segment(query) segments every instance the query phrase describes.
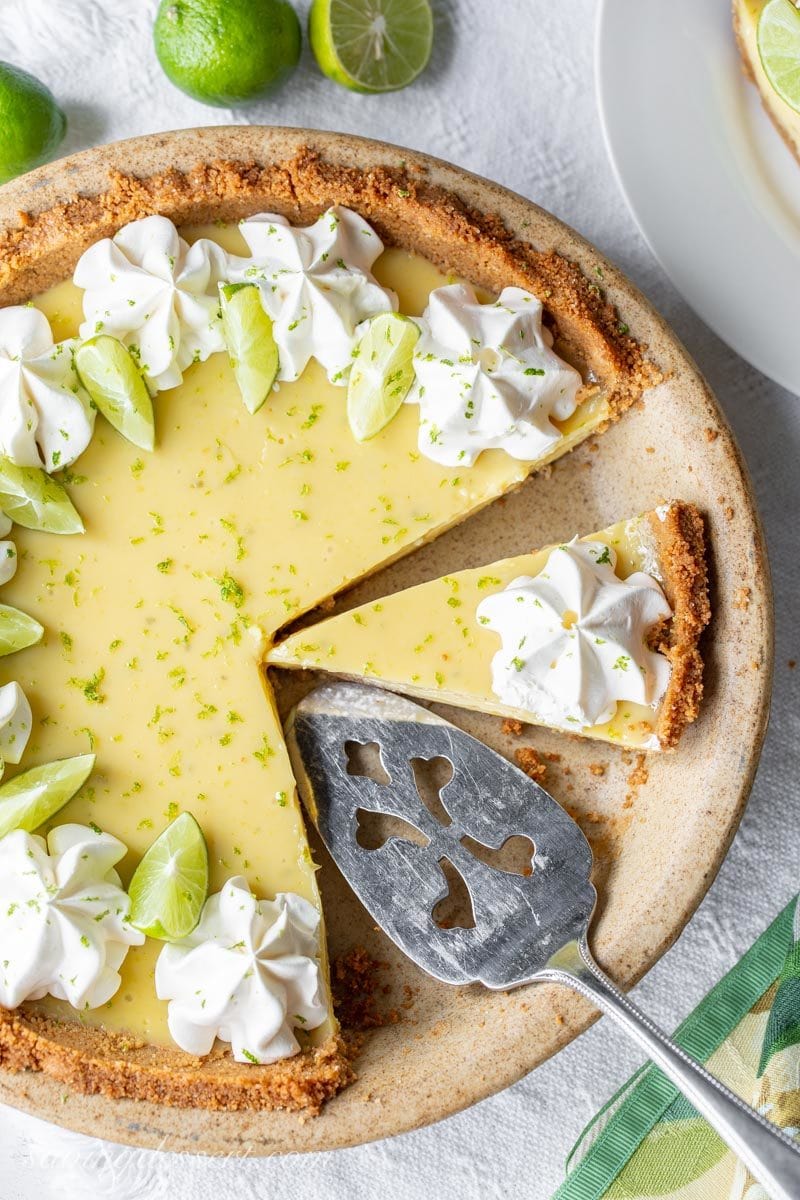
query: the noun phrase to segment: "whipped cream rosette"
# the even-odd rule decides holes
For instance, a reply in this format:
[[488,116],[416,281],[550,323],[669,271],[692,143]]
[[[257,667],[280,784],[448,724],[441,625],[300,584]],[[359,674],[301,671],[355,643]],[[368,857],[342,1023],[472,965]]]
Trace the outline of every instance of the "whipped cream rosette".
[[619,700],[655,707],[665,692],[671,672],[668,659],[648,647],[647,636],[658,622],[672,613],[657,580],[639,571],[622,580],[614,572],[616,557],[612,548],[600,542],[574,542],[552,549],[544,568],[534,577],[524,576],[512,580],[505,589],[481,601],[477,613],[480,624],[500,635],[502,646],[492,659],[492,689],[504,704],[533,713],[544,722],[569,728],[595,726],[612,720]]
[[181,1048],[197,1056],[209,1053],[216,1038],[230,1043],[236,1061],[270,1063],[297,1053],[300,1048],[292,1028],[314,1029],[328,1017],[319,958],[319,913],[310,903],[293,893],[279,893],[273,901],[256,899],[243,876],[230,878],[221,891],[207,899],[199,924],[189,936],[178,943],[165,945],[156,966],[156,988],[159,998],[169,1000],[168,1021],[171,1035]]
[[32,714],[29,702],[21,686],[16,682],[10,682],[0,686],[0,775],[3,762],[19,763],[29,740],[32,726]]
[[126,225],[111,239],[103,239],[84,252],[74,272],[74,283],[85,290],[83,301],[85,320],[80,331],[83,339],[101,333],[118,338],[129,349],[152,391],[164,390],[181,384],[183,371],[193,362],[205,361],[211,354],[225,349],[219,310],[218,284],[228,278],[228,257],[220,246],[205,238],[190,245],[179,235],[173,223],[163,216],[149,216]]
[[81,825],[69,824],[56,827],[44,838],[17,829],[0,840],[0,1005],[11,1010],[26,1000],[41,998],[48,994],[68,1001],[75,1009],[95,1008],[107,1002],[120,987],[119,969],[131,946],[142,945],[145,937],[127,922],[129,901],[114,867],[127,852],[124,844],[112,836]]
[[273,335],[279,351],[278,381],[296,381],[312,358],[320,362],[332,384],[346,385],[359,323],[381,312],[397,310],[397,297],[376,281],[370,270],[384,247],[379,237],[364,219],[347,208],[333,206],[308,227],[292,227],[286,219],[276,214],[259,214],[240,223],[240,230],[251,252],[251,258],[231,260],[231,279],[258,284],[263,306],[273,322]]
[[88,445],[94,428],[94,412],[74,370],[73,352],[78,341],[71,339],[55,344],[48,319],[36,308],[29,306],[0,307],[0,454],[21,467],[43,467],[49,472],[61,469],[74,461]]
[[4,514],[0,512],[0,586],[10,581],[16,573],[18,562],[15,543],[7,537],[12,527],[12,521]]
[[531,461],[540,457],[562,437],[553,420],[566,420],[575,410],[582,377],[552,350],[552,337],[542,323],[542,303],[532,294],[517,287],[505,287],[496,302],[482,304],[469,284],[455,284],[432,290],[424,316],[418,320],[422,331],[414,353],[415,382],[405,402],[420,405],[419,451],[444,466],[472,465],[481,451],[497,447],[516,459]]

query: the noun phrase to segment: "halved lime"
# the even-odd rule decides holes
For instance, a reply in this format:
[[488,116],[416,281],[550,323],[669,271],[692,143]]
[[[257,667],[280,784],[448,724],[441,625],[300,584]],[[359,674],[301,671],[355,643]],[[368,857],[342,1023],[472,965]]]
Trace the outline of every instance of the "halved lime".
[[429,61],[433,39],[433,19],[429,0],[313,0],[309,17],[309,39],[320,68],[327,77],[353,91],[377,93],[401,89],[417,78]]
[[163,941],[177,941],[189,934],[198,923],[208,892],[208,851],[201,827],[190,813],[184,812],[171,823],[150,846],[133,875],[129,889],[131,903],[130,922],[148,936]]
[[351,430],[357,441],[363,442],[373,437],[391,421],[400,408],[414,381],[413,353],[419,336],[419,328],[411,319],[397,313],[386,313],[373,317],[356,347],[348,385],[347,412]]
[[273,387],[279,368],[279,354],[273,335],[273,322],[264,309],[260,298],[259,289],[255,284],[219,284],[220,292],[223,334],[236,380],[248,411],[254,413],[263,405]]
[[27,528],[59,534],[84,533],[84,525],[63,486],[39,467],[20,467],[7,458],[0,455],[0,509],[16,523]]
[[128,349],[117,339],[108,335],[99,335],[84,342],[75,353],[75,366],[82,383],[97,408],[126,439],[141,449],[152,451],[154,447],[155,433],[152,401],[144,381]]
[[36,620],[20,610],[12,607],[0,604],[0,656],[4,656],[38,643],[43,635],[44,629]]
[[800,112],[800,11],[791,0],[768,0],[760,14],[757,29],[757,45],[762,65],[770,83],[779,96],[794,110]]
[[95,755],[89,754],[39,765],[21,773],[0,786],[0,838],[17,828],[32,832],[59,812],[77,792],[89,776],[95,763]]

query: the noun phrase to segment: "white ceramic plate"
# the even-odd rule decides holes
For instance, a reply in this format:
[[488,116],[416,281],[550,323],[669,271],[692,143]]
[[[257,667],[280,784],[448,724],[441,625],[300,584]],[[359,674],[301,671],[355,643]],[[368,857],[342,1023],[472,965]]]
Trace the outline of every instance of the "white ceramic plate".
[[677,288],[705,322],[746,360],[786,388],[800,395],[800,355],[798,351],[798,302],[800,298],[800,168],[763,111],[756,88],[744,78],[733,34],[729,0],[600,0],[596,40],[596,75],[599,109],[609,152],[622,190],[645,238]]

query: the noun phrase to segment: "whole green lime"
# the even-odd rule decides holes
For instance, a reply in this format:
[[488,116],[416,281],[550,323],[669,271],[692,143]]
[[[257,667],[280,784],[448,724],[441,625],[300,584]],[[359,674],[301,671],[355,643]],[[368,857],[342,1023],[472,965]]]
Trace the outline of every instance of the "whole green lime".
[[49,160],[62,140],[66,129],[66,118],[49,89],[32,75],[8,63],[0,61],[0,184]]
[[168,78],[184,92],[203,103],[223,107],[237,106],[259,99],[281,84],[296,67],[300,55],[302,38],[298,16],[288,0],[161,0],[154,27],[154,40],[157,57]]

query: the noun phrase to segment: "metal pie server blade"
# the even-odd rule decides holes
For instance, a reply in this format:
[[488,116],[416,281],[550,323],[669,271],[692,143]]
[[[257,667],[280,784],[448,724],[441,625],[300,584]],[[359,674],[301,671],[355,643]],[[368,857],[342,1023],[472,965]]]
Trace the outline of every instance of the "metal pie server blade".
[[[301,797],[335,863],[372,917],[407,956],[435,978],[451,984],[480,983],[495,990],[538,981],[560,982],[579,991],[622,1025],[731,1146],[775,1200],[796,1200],[800,1195],[800,1147],[743,1102],[659,1030],[603,973],[588,950],[588,930],[597,897],[590,880],[593,854],[581,830],[547,792],[493,750],[425,708],[397,695],[364,684],[339,682],[313,689],[291,712],[287,725],[287,742]],[[468,888],[474,916],[474,928],[443,928],[433,920],[433,911],[449,890],[441,862],[454,866]],[[419,796],[413,761],[443,759],[452,767],[452,777],[439,794],[446,821],[439,820]],[[471,844],[497,851],[511,836],[526,836],[535,847],[529,874],[500,869],[475,856]],[[391,836],[377,849],[365,849],[357,838],[360,813],[382,813],[402,820],[415,837]],[[354,749],[373,746],[377,749],[381,776],[352,772]]]

